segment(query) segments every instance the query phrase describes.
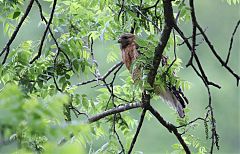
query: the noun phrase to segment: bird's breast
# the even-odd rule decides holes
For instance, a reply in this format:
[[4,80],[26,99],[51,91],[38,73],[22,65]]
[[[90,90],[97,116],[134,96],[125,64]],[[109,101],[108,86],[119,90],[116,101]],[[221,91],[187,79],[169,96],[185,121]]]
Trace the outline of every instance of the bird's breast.
[[122,49],[122,58],[123,62],[126,66],[128,70],[130,70],[131,64],[132,64],[135,59],[136,61],[136,59],[138,55],[136,48],[136,44],[135,43],[131,43],[133,44],[130,44],[125,48]]

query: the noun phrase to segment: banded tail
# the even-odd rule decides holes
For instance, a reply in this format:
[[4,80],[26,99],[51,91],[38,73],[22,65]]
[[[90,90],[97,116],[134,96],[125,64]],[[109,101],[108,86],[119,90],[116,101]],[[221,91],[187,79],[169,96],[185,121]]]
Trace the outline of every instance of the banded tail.
[[177,111],[179,116],[182,118],[185,116],[184,109],[188,103],[188,102],[187,98],[186,98],[181,90],[182,89],[176,90],[176,88],[174,87],[167,87],[167,90],[164,92],[160,93],[161,98],[162,98],[172,107]]

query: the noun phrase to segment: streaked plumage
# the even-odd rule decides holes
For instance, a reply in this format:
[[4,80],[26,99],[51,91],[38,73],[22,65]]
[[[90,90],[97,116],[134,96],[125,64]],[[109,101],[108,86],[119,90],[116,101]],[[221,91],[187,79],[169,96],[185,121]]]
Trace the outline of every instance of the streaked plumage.
[[[135,35],[134,35],[130,33],[126,33],[119,38],[118,43],[120,43],[120,47],[122,54],[122,60],[123,62],[126,66],[129,71],[130,71],[132,63],[138,58],[139,54],[139,52],[137,50],[137,45],[135,41]],[[135,81],[139,79],[140,79],[141,75],[140,73],[141,73],[139,68],[136,68],[131,72],[132,78]]]
[[[134,81],[141,79],[141,72],[139,68],[138,67],[134,68],[131,72],[131,66],[133,63],[139,56],[140,55],[137,49],[139,47],[138,46],[135,41],[135,35],[130,33],[126,33],[126,34],[121,35],[118,41],[119,44],[120,42],[120,47],[122,54],[122,60],[126,67],[130,72]],[[177,89],[173,86],[172,86],[165,84],[163,85],[165,85],[163,89],[162,88],[154,87],[156,89],[155,92],[156,94],[160,95],[163,100],[164,100],[178,112],[179,116],[183,118],[185,116],[184,112],[185,104],[189,102],[187,101],[186,97],[183,94],[181,90],[182,89]]]

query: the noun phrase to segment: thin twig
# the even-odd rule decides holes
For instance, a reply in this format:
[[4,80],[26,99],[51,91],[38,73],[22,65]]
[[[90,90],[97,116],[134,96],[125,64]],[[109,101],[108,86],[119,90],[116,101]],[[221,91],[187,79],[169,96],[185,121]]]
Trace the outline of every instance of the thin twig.
[[191,11],[192,27],[193,27],[192,30],[192,47],[191,56],[187,65],[191,63],[192,65],[192,61],[195,54],[196,42],[196,33],[197,27],[196,29],[196,24],[197,20],[196,22],[195,10],[194,5],[192,0],[189,1],[190,8],[191,6]]
[[[183,45],[185,42],[186,41],[181,41],[183,42],[176,44],[179,46]],[[186,37],[186,40],[192,39],[194,37],[192,36],[188,36],[190,37]],[[196,33],[195,37],[196,36],[198,36],[202,34],[200,33]],[[208,29],[203,30],[206,31]]]
[[122,2],[120,10],[118,14],[118,22],[120,18],[122,12],[124,12],[124,6],[125,0],[122,0]]
[[[177,25],[179,17],[181,13],[181,10],[179,10],[177,14],[175,20]],[[184,4],[185,0],[182,0],[182,1],[180,5]]]
[[222,65],[224,67],[236,78],[237,82],[237,87],[239,84],[240,76],[233,71],[222,59],[218,54],[214,47],[208,38],[204,31],[200,26],[198,23],[197,25],[196,25],[199,30],[202,34],[202,35],[204,38],[207,44],[211,50],[214,55],[217,59]]
[[151,23],[152,23],[152,24],[158,31],[159,33],[161,30],[156,23],[151,20],[146,16],[137,8],[135,8],[141,15],[142,16],[148,21]]
[[144,10],[148,10],[152,8],[155,8],[158,4],[160,1],[161,0],[157,0],[155,4],[151,6],[144,8],[142,9]]
[[236,33],[238,26],[239,28],[240,23],[240,19],[239,19],[235,27],[231,37],[229,49],[226,61],[225,60],[225,64],[226,66],[229,60],[232,47],[235,33]]
[[52,9],[48,23],[46,27],[40,43],[38,52],[36,56],[30,61],[30,65],[31,64],[37,60],[39,58],[40,58],[42,51],[44,41],[47,33],[51,24],[55,10],[57,2],[57,0],[55,0],[53,1],[53,5]]
[[186,124],[181,125],[176,127],[177,129],[180,128],[185,127],[192,124],[193,123],[194,123],[199,120],[206,121],[206,119],[199,117],[191,121]]
[[122,61],[116,64],[111,68],[103,75],[102,79],[106,79],[113,71],[119,67],[122,67],[123,63]]
[[125,149],[119,135],[118,134],[116,130],[116,115],[118,114],[114,114],[113,125],[113,132],[114,132],[121,147],[121,152],[118,153],[120,154],[122,153],[125,154]]
[[59,87],[55,78],[55,75],[53,75],[53,78],[56,89],[60,92],[63,92]]
[[70,107],[69,105],[69,109],[71,109],[74,113],[77,118],[79,115],[83,115],[87,117],[88,118],[90,117],[86,114],[88,113],[82,112],[80,112],[76,107],[72,106],[72,103]]
[[129,149],[128,154],[132,154],[131,153],[135,144],[137,140],[137,138],[141,129],[144,119],[147,109],[145,108],[144,108],[141,115],[137,129],[135,134],[133,138]]
[[[199,77],[203,80],[204,80],[204,83],[206,83],[219,89],[221,88],[221,86],[213,82],[209,81],[206,75],[199,59],[196,53],[192,55],[194,56],[194,58],[201,73],[201,74],[196,70],[198,69],[195,69],[193,63],[187,63],[189,64],[185,66],[189,67],[187,66],[192,66],[194,69],[194,70]],[[192,47],[188,40],[185,36],[183,32],[181,30],[177,25],[174,25],[174,28],[185,42],[190,52],[191,51],[192,53]]]
[[[98,80],[102,80],[101,81],[106,79],[113,71],[119,67],[121,67],[123,64],[123,62],[120,62],[116,64],[112,67],[101,77],[97,79],[95,79],[97,78],[93,79],[79,83],[74,86],[77,86],[86,85],[87,84],[98,81]],[[74,85],[70,87],[69,88],[73,87]]]
[[176,37],[174,29],[173,28],[173,32],[174,46],[174,50],[173,48],[174,55],[174,59],[168,67],[166,71],[164,72],[163,76],[165,76],[168,72],[172,66],[176,61],[177,60],[176,49]]
[[93,50],[93,46],[94,42],[92,37],[90,35],[90,51],[92,59],[93,64],[96,66],[95,71],[95,73],[94,74],[97,79],[100,77],[100,72],[98,68],[98,64],[95,58]]
[[[53,39],[55,44],[56,44],[58,51],[59,52],[61,52],[66,58],[70,66],[70,70],[72,67],[71,60],[70,59],[66,53],[61,49],[57,41],[57,40],[54,35],[51,29],[51,27],[49,27],[49,31],[51,36]],[[47,19],[44,17],[41,4],[39,4],[41,3],[37,0],[34,1],[36,2],[39,9],[40,14],[41,18],[45,23],[47,26],[48,22]]]

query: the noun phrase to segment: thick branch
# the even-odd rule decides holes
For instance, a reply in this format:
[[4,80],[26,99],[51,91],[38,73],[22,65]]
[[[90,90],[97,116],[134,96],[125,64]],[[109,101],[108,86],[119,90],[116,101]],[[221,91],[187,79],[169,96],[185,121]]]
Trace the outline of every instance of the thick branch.
[[164,120],[164,118],[151,106],[149,106],[148,110],[156,117],[158,121],[172,133],[173,132],[184,149],[187,154],[190,154],[191,153],[186,143],[183,139],[181,135],[178,131],[176,127],[177,126],[175,126],[172,124]]
[[[173,11],[172,7],[171,0],[163,0],[164,16],[165,21],[165,25],[159,42],[157,48],[156,46],[155,50],[152,67],[148,75],[148,79],[147,80],[150,85],[153,86],[159,65],[161,61],[163,52],[166,46],[170,36],[171,32],[172,29],[175,24],[175,20],[173,15]],[[142,102],[146,102],[145,105],[146,108],[157,118],[159,122],[171,132],[173,132],[183,147],[186,153],[188,154],[191,152],[190,151],[187,145],[181,136],[181,134],[179,134],[177,128],[173,125],[169,123],[166,122],[161,116],[150,104],[150,95],[145,93],[143,93],[143,95]]]
[[147,81],[152,87],[155,79],[156,73],[157,75],[157,70],[161,61],[162,55],[165,48],[169,39],[173,25],[174,25],[174,19],[172,5],[170,0],[164,0],[163,3],[164,13],[165,25],[159,42],[155,50],[152,67],[148,75],[148,79]]
[[129,103],[127,104],[113,108],[114,109],[110,109],[96,115],[89,118],[88,117],[88,122],[90,123],[95,122],[110,115],[123,112],[131,109],[142,107],[142,103]]
[[193,57],[195,54],[196,40],[196,29],[197,31],[196,24],[196,20],[195,11],[194,7],[193,0],[190,0],[189,3],[189,4],[191,8],[191,16],[193,29],[192,32],[192,50],[191,57],[188,63],[189,64],[191,63],[192,64]]

